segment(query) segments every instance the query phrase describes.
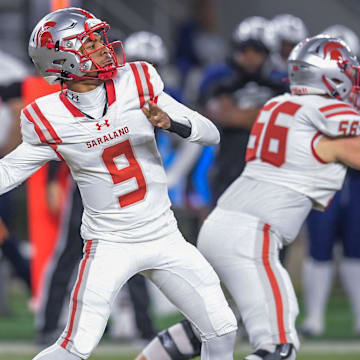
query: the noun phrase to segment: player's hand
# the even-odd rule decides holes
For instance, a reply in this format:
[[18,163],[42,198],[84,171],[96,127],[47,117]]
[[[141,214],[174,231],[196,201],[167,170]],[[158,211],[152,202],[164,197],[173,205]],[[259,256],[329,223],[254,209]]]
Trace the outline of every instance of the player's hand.
[[147,109],[145,106],[141,109],[147,118],[153,126],[158,127],[165,130],[170,128],[170,119],[168,115],[162,110],[153,102],[152,101],[148,101],[148,107]]
[[1,246],[5,239],[9,237],[9,233],[7,228],[5,224],[4,223],[0,217],[0,246]]

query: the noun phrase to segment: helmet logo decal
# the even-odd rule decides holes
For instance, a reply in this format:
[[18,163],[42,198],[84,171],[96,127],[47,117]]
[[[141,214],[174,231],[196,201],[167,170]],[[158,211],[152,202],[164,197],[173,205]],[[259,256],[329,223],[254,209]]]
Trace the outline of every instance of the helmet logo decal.
[[36,47],[41,47],[46,46],[47,43],[53,43],[53,39],[52,36],[48,30],[56,25],[56,22],[50,21],[48,22],[46,22],[39,30],[36,36]]
[[341,60],[342,58],[342,54],[339,50],[339,49],[343,49],[344,47],[343,45],[337,42],[328,42],[324,47],[323,51],[324,53],[324,60],[327,56],[329,52],[330,54],[330,59],[333,60]]

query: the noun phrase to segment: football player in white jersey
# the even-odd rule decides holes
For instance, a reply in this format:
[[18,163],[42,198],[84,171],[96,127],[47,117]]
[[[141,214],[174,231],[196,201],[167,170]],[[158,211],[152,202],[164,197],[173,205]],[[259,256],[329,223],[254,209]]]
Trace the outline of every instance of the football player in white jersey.
[[178,103],[163,91],[163,82],[151,64],[141,62],[119,65],[114,50],[119,41],[110,43],[107,38],[109,25],[82,9],[68,8],[49,13],[36,26],[29,41],[29,54],[40,73],[50,83],[62,82],[67,88],[54,94],[40,98],[23,109],[21,117],[23,142],[0,162],[0,192],[4,193],[18,185],[49,160],[65,160],[80,190],[84,206],[81,231],[84,242],[84,253],[72,294],[67,325],[57,342],[36,356],[35,360],[68,360],[88,358],[99,341],[105,328],[112,304],[120,288],[133,275],[140,272],[156,284],[200,332],[203,340],[202,359],[227,360],[233,359],[233,346],[237,327],[236,320],[223,294],[216,273],[196,248],[185,241],[178,229],[176,221],[170,208],[166,177],[155,142],[154,127],[174,132],[191,141],[206,145],[219,143],[219,134],[216,128],[208,119]]
[[[294,360],[299,347],[299,342],[295,327],[295,321],[298,314],[298,304],[288,273],[279,261],[279,250],[294,240],[301,226],[311,209],[325,210],[337,190],[341,188],[348,165],[360,170],[360,115],[354,107],[346,102],[351,91],[357,91],[359,87],[353,87],[354,74],[358,65],[356,58],[346,44],[339,39],[326,36],[319,36],[304,40],[293,49],[289,58],[289,73],[291,93],[282,95],[269,100],[261,110],[251,132],[247,150],[247,164],[241,176],[233,182],[219,199],[216,207],[204,222],[198,238],[198,248],[211,263],[231,295],[243,319],[254,353],[247,356],[245,360]],[[152,360],[187,359],[197,356],[196,335],[185,321],[162,333],[145,348],[136,360]],[[171,351],[173,347],[182,353],[183,357],[173,357]],[[165,335],[168,341],[165,348],[161,340]],[[165,355],[159,357],[161,347]]]

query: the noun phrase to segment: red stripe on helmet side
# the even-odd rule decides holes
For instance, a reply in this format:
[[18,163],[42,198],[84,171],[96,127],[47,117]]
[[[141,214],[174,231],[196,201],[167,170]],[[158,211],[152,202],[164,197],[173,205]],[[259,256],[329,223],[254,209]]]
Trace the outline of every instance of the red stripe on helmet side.
[[93,19],[94,17],[92,14],[82,9],[78,8],[77,10],[84,15],[89,19]]

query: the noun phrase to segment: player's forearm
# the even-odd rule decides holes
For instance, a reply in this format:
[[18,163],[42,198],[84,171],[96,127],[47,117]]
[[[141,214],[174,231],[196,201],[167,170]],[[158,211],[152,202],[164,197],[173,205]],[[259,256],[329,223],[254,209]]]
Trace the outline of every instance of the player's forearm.
[[168,115],[172,120],[185,126],[191,126],[191,133],[186,139],[189,141],[201,144],[202,145],[213,145],[219,143],[220,139],[220,135],[216,127],[210,120],[198,113],[181,104],[166,94],[164,92],[159,98],[158,104]]
[[333,138],[326,136],[322,136],[322,137],[316,146],[316,153],[323,161],[327,163],[334,162],[340,162],[347,166],[355,169],[360,171],[360,136],[353,137],[349,137]]
[[5,193],[16,187],[22,183],[49,160],[48,155],[54,150],[33,146],[26,143],[21,143],[17,148],[0,160],[0,194]]
[[356,170],[360,170],[360,136],[355,136],[357,137],[338,139],[336,141],[336,157],[337,161],[341,162],[346,165]]
[[22,169],[20,168],[15,167],[12,165],[4,158],[4,159],[0,160],[0,195],[5,193],[11,190],[21,184],[26,178],[27,177],[22,176]]

